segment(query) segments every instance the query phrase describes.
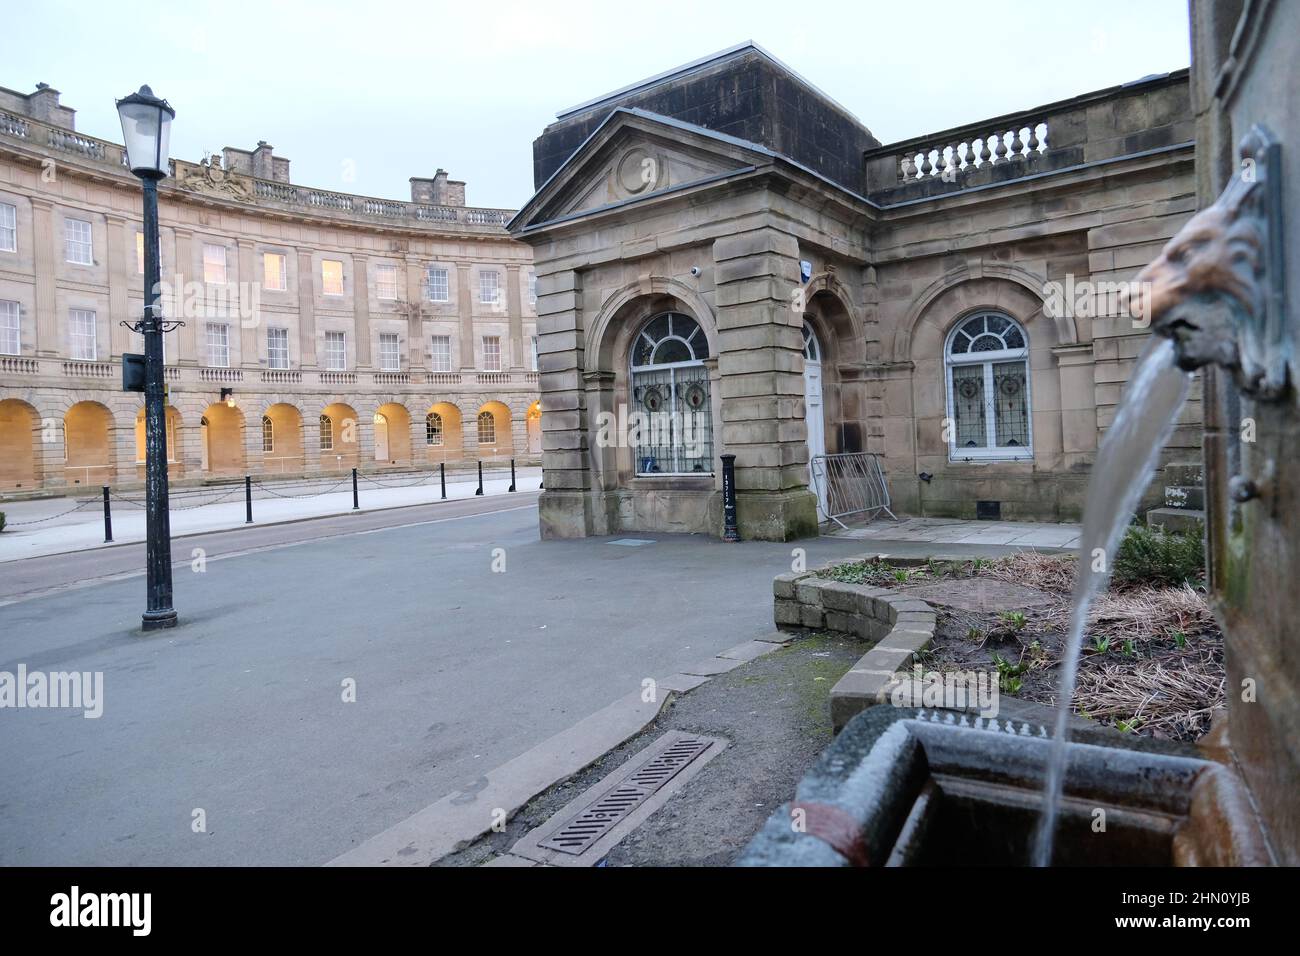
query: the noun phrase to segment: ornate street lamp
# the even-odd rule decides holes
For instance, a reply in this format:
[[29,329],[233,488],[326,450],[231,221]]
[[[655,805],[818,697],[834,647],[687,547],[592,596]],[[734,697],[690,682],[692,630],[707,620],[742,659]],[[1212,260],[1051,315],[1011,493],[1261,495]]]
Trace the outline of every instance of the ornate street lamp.
[[138,323],[122,323],[142,334],[145,342],[147,608],[141,619],[143,631],[175,627],[178,615],[172,605],[172,587],[163,358],[163,333],[184,323],[164,321],[159,313],[160,276],[157,183],[168,174],[169,126],[176,113],[163,99],[155,97],[148,86],[142,86],[139,91],[117,101],[129,167],[143,184],[144,256],[144,315]]

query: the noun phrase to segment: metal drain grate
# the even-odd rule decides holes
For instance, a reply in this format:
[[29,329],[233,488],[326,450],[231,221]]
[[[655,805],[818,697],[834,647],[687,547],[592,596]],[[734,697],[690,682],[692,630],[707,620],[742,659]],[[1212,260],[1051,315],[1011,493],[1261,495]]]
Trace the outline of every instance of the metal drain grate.
[[581,854],[660,791],[678,774],[718,742],[715,738],[688,735],[672,732],[648,751],[649,759],[639,763],[615,786],[605,792],[547,838],[538,841],[536,846],[572,855]]

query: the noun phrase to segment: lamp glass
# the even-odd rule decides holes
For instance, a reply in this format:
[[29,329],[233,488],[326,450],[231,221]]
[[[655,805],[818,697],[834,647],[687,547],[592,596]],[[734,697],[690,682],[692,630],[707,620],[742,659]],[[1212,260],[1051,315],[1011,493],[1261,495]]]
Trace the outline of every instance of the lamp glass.
[[129,99],[118,103],[118,109],[130,168],[134,173],[147,172],[162,176],[167,174],[170,128],[173,113],[164,106],[156,103],[136,101],[132,103]]

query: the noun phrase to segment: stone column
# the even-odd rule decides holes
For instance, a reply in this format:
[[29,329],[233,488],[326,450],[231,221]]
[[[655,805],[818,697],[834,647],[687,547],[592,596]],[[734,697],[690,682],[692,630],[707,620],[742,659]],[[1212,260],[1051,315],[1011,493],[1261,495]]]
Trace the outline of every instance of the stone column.
[[56,285],[58,256],[52,204],[34,197],[31,201],[33,220],[33,261],[35,280],[34,296],[36,319],[34,326],[34,346],[38,356],[57,357],[60,351],[55,312],[56,306]]
[[303,368],[317,367],[316,345],[315,300],[313,263],[311,250],[297,249],[297,263],[299,298],[300,361]]
[[818,534],[815,495],[808,489],[806,430],[803,414],[802,339],[802,309],[792,308],[792,295],[799,285],[798,243],[793,236],[766,227],[718,239],[713,247],[718,318],[722,413],[722,440],[715,442],[714,455],[728,452],[736,455],[737,508],[741,535],[745,538],[784,540]]
[[471,296],[470,279],[470,264],[459,263],[457,267],[458,279],[458,310],[460,321],[461,368],[463,373],[472,373],[475,369],[475,351],[473,313],[475,299]]

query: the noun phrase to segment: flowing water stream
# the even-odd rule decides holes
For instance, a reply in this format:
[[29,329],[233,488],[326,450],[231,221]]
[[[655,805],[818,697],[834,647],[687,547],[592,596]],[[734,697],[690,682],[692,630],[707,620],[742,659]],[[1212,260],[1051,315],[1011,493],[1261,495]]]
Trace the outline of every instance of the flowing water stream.
[[1126,394],[1102,442],[1090,477],[1080,541],[1079,563],[1073,594],[1073,609],[1070,630],[1064,650],[1055,731],[1052,740],[1044,792],[1044,807],[1034,842],[1033,862],[1037,867],[1050,865],[1066,766],[1068,722],[1089,607],[1095,595],[1105,587],[1120,540],[1145,489],[1189,390],[1191,375],[1176,367],[1173,341],[1161,336],[1153,336],[1136,364]]

